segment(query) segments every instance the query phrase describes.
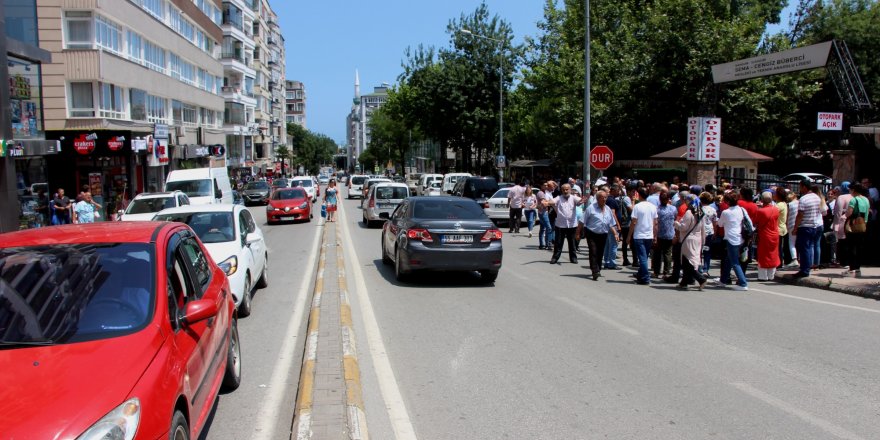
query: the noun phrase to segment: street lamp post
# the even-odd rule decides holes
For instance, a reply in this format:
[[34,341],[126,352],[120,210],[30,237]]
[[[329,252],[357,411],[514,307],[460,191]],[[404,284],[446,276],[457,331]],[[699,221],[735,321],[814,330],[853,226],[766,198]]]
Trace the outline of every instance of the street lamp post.
[[[460,33],[487,40],[497,42],[499,45],[499,74],[499,156],[504,156],[503,118],[503,48],[504,40],[501,40],[476,34],[468,29],[463,28],[459,30]],[[503,182],[504,176],[504,168],[499,168],[499,177]]]
[[591,141],[590,135],[591,117],[590,98],[591,76],[590,54],[591,50],[590,31],[590,5],[589,0],[585,0],[585,79],[584,106],[585,110],[583,171],[584,183],[588,188],[591,183],[590,143]]

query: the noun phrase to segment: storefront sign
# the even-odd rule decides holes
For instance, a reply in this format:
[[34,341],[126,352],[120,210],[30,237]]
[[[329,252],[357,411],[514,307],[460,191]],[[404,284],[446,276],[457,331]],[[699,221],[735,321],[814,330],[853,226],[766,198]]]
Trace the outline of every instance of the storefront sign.
[[162,166],[167,164],[171,161],[168,156],[168,141],[159,139],[152,136],[147,136],[147,139],[148,165],[154,167]]
[[75,138],[74,143],[74,147],[77,153],[84,155],[90,155],[94,150],[96,145],[95,142],[96,136],[91,135],[82,134]]
[[826,66],[832,46],[831,41],[760,56],[711,66],[715,84],[720,83],[766,76],[803,70],[820,68]]
[[8,81],[10,118],[13,139],[39,139],[43,137],[43,130],[40,77],[40,64],[9,56],[8,62]]
[[156,124],[154,130],[154,134],[153,136],[157,139],[168,139],[169,135],[169,130],[168,125],[162,124]]
[[112,138],[107,141],[108,146],[111,151],[118,151],[122,149],[125,142],[117,140],[117,138]]
[[147,141],[143,139],[134,139],[136,140],[132,140],[132,150],[136,152],[145,151],[147,148]]
[[25,156],[25,150],[23,145],[14,141],[4,141],[0,140],[0,157],[21,157]]

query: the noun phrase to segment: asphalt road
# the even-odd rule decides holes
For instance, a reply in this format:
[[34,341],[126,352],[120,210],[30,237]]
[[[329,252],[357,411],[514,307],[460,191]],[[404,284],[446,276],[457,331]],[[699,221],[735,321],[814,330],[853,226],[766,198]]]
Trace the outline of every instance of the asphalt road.
[[249,208],[263,232],[269,249],[269,287],[255,291],[251,315],[238,321],[242,354],[242,379],[240,388],[233,392],[220,395],[201,439],[284,439],[289,438],[301,365],[305,330],[307,322],[308,302],[311,298],[314,268],[321,228],[318,215],[311,223],[286,224],[270,226],[265,224],[265,207],[255,206]]
[[[580,255],[580,264],[549,264],[550,253],[537,249],[537,239],[504,233],[504,265],[495,285],[483,285],[475,274],[423,274],[404,284],[396,281],[391,267],[382,265],[379,248],[381,229],[364,229],[358,202],[345,200],[340,214],[343,238],[370,436],[374,439],[708,439],[880,439],[880,331],[880,305],[876,301],[817,290],[754,281],[748,293],[725,289],[679,292],[670,284],[636,286],[630,277],[632,270],[606,271],[597,283],[590,279],[586,254]],[[280,255],[278,244],[273,246],[273,289],[279,286],[278,260],[303,258],[294,251]],[[269,297],[282,296],[270,293],[256,297],[256,316],[273,313]],[[256,382],[247,368],[243,394],[259,395]],[[274,349],[250,347],[245,366],[252,365],[253,349],[270,358]],[[249,318],[242,338],[255,330],[256,319]],[[308,231],[296,236],[305,241],[315,227],[295,227]],[[254,343],[252,335],[242,341],[245,348]],[[253,408],[246,408],[242,418],[254,416]],[[221,398],[221,407],[238,395]]]

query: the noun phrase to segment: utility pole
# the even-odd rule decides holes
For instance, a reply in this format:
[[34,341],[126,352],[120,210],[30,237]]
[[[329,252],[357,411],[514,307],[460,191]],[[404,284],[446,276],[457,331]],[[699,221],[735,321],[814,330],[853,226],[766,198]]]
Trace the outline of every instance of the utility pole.
[[590,165],[590,145],[591,141],[590,136],[591,117],[590,98],[591,76],[590,54],[591,50],[590,43],[590,5],[589,0],[585,0],[585,78],[584,105],[585,111],[584,134],[583,174],[584,183],[587,188],[591,187]]

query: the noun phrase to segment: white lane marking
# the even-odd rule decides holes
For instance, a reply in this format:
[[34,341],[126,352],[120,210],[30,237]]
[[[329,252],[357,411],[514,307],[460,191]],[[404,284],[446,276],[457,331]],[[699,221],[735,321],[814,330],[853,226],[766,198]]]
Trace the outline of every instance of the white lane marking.
[[633,336],[640,336],[640,332],[634,329],[624,325],[593,310],[584,305],[566,297],[558,297],[557,300],[564,302],[578,309],[594,318]]
[[817,303],[827,305],[858,310],[873,313],[880,313],[880,310],[861,307],[820,300],[802,297],[761,289],[755,289],[750,287],[750,291],[754,291],[788,298],[804,301]]
[[[351,274],[356,286],[355,293],[358,297],[365,328],[371,358],[375,368],[379,386],[382,394],[396,440],[413,440],[417,439],[391,365],[371,303],[368,290],[361,269],[361,264],[352,246],[344,246],[345,257],[351,267]],[[349,224],[344,221],[340,221],[345,243],[353,243],[349,231]],[[336,213],[342,220],[345,216],[344,210],[340,209]]]
[[729,384],[741,391],[766,403],[780,410],[795,416],[808,423],[813,425],[838,438],[852,440],[864,440],[864,438],[828,421],[813,415],[792,405],[753,387],[747,383],[735,382]]
[[296,391],[288,388],[285,378],[289,377],[290,373],[295,361],[301,362],[301,358],[296,356],[295,349],[299,328],[303,319],[307,297],[310,293],[309,288],[317,260],[314,255],[318,250],[322,233],[317,231],[313,240],[306,270],[302,272],[304,274],[294,306],[292,317],[288,324],[283,343],[278,360],[275,364],[269,385],[269,392],[263,403],[254,433],[253,440],[267,440],[277,438],[274,431],[278,417],[278,412],[287,393]]

